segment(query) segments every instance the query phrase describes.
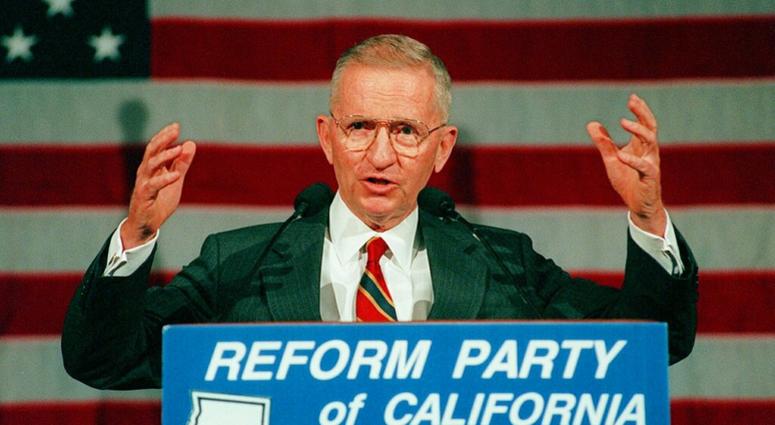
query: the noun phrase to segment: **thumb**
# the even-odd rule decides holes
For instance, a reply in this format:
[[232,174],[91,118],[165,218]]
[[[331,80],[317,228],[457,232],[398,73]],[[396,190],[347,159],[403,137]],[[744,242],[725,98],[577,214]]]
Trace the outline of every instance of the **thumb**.
[[189,140],[181,144],[181,151],[180,155],[176,158],[172,166],[172,171],[177,171],[183,176],[185,175],[193,161],[196,151],[196,144],[192,141]]
[[586,128],[589,136],[604,159],[614,159],[617,155],[618,149],[611,138],[608,132],[602,124],[593,120],[587,124]]

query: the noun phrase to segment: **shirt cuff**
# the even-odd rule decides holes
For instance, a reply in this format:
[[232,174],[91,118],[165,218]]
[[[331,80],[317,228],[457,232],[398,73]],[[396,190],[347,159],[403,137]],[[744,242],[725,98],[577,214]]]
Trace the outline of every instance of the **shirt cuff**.
[[681,259],[680,251],[674,229],[670,219],[669,214],[665,211],[667,218],[664,238],[645,231],[636,226],[632,220],[628,211],[628,219],[630,234],[635,243],[644,251],[657,261],[667,272],[674,276],[682,275],[684,269],[684,265]]
[[136,271],[151,255],[155,246],[160,231],[157,231],[153,238],[147,242],[136,247],[124,251],[120,235],[121,227],[127,219],[125,218],[114,232],[111,238],[108,250],[107,263],[102,276],[117,277],[125,277],[130,275]]

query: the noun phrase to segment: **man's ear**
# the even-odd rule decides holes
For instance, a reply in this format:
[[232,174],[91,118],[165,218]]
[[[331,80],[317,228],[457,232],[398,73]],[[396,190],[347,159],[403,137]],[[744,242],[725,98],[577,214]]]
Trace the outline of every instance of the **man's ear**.
[[434,171],[437,173],[441,171],[449,158],[457,139],[458,133],[457,127],[453,126],[447,126],[439,130],[443,131],[439,145],[436,152],[436,157],[434,163]]
[[329,164],[333,164],[332,141],[333,137],[333,132],[332,132],[334,124],[330,117],[323,115],[318,115],[316,119],[316,130],[319,143],[324,153]]

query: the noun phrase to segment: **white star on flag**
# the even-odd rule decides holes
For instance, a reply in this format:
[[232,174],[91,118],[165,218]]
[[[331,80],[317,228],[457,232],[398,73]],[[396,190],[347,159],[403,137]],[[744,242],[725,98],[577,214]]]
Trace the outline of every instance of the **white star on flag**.
[[32,46],[37,43],[37,37],[33,35],[26,36],[20,26],[17,26],[12,36],[2,36],[2,43],[8,51],[6,57],[6,62],[10,63],[11,62],[18,58],[26,62],[30,61],[33,57],[31,50]]
[[114,61],[120,60],[120,53],[118,49],[123,42],[125,37],[122,35],[114,35],[109,27],[104,27],[100,36],[90,36],[89,43],[95,50],[94,62],[101,62],[107,59]]
[[51,17],[56,15],[61,14],[66,17],[72,16],[73,12],[71,3],[75,0],[42,0],[49,5],[47,16]]

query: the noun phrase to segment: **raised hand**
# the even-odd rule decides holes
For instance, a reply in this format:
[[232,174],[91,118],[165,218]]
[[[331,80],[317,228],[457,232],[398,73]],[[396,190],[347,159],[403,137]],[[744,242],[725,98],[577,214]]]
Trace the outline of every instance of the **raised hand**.
[[165,127],[152,138],[146,147],[142,161],[138,168],[135,183],[130,202],[128,218],[121,228],[122,243],[125,250],[141,245],[153,237],[161,226],[173,213],[179,204],[185,176],[194,158],[196,147],[192,141],[176,144],[180,131],[180,124],[174,123]]
[[663,237],[667,220],[661,196],[660,169],[660,161],[657,134],[657,122],[647,103],[633,93],[628,100],[628,107],[638,120],[621,119],[620,124],[631,136],[628,144],[621,148],[618,148],[603,125],[595,121],[587,123],[587,130],[602,157],[610,183],[630,210],[633,222],[641,229]]

